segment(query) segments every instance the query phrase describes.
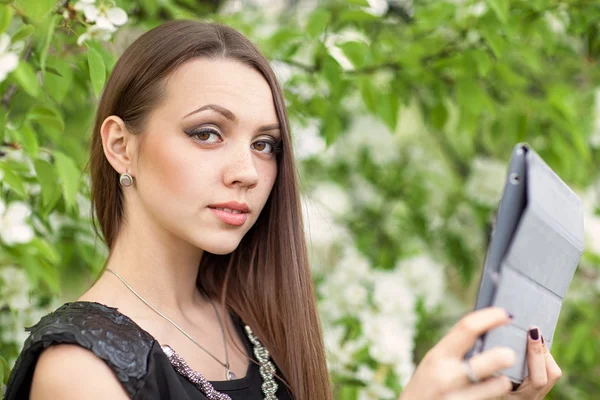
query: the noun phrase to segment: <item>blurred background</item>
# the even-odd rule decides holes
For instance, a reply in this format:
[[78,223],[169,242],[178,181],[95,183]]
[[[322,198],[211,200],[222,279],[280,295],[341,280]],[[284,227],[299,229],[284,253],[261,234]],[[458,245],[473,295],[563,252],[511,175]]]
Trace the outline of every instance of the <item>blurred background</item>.
[[462,315],[472,309],[493,217],[501,192],[511,150],[517,142],[527,141],[580,196],[585,204],[586,251],[564,303],[552,350],[565,374],[548,399],[596,399],[600,393],[600,70],[600,2],[593,0],[222,0],[0,0],[0,381],[5,381],[27,335],[24,329],[66,301],[75,300],[95,279],[107,255],[105,246],[92,232],[88,179],[85,173],[91,124],[99,93],[117,58],[137,36],[166,20],[186,18],[212,20],[232,25],[256,43],[271,62],[286,93],[301,181],[308,240],[335,399],[395,399],[423,355]]

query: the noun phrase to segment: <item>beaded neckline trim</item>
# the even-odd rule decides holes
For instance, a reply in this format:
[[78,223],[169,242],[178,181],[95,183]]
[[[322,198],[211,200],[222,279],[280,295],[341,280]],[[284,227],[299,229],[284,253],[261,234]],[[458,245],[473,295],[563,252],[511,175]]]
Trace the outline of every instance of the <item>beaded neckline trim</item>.
[[[200,373],[193,370],[182,357],[177,354],[169,345],[162,345],[161,347],[176,371],[188,380],[204,393],[209,400],[231,400],[230,396],[226,394],[218,392],[208,380]],[[260,365],[259,371],[263,381],[261,388],[264,396],[264,400],[277,400],[275,393],[277,392],[278,386],[274,379],[275,368],[273,363],[270,360],[270,355],[268,351],[253,333],[249,326],[245,324],[244,328],[249,340],[253,346],[254,354]]]

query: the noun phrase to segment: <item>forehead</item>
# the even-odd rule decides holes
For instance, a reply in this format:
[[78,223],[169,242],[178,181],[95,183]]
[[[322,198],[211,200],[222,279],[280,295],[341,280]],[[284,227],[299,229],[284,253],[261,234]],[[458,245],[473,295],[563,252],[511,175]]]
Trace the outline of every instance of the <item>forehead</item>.
[[230,110],[240,119],[256,119],[265,120],[269,123],[277,122],[272,92],[265,78],[257,71],[235,60],[196,58],[186,62],[176,69],[165,82],[166,100],[164,105],[172,111],[183,116],[201,106],[207,104],[217,104]]

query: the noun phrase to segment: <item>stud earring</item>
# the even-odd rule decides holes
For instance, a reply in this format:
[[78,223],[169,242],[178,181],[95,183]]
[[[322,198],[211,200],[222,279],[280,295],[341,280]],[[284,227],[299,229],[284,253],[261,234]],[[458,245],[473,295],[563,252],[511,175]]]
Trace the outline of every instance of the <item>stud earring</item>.
[[133,183],[133,178],[129,173],[125,172],[120,175],[120,177],[119,181],[122,186],[127,187],[131,186]]

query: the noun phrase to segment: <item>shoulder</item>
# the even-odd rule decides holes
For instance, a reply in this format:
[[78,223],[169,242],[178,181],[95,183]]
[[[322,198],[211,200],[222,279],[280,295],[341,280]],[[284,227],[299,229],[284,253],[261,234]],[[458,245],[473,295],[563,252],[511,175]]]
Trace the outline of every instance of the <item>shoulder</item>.
[[124,389],[109,366],[90,351],[80,346],[67,344],[60,344],[49,348],[43,351],[36,365],[31,385],[30,398],[36,400],[55,399],[59,398],[67,400],[72,399],[80,399],[83,395],[88,399],[107,399],[124,400],[128,398],[128,394]]
[[[130,319],[113,308],[91,302],[75,302],[66,304],[44,317],[36,325],[27,329],[30,334],[16,363],[7,386],[7,400],[13,392],[18,399],[18,393],[25,393],[30,389],[32,376],[38,360],[42,361],[40,377],[44,379],[44,365],[65,368],[76,368],[79,362],[108,368],[132,398],[139,388],[144,385],[143,379],[147,375],[149,355],[154,343],[152,336],[138,326]],[[65,363],[66,355],[75,355],[75,359]],[[44,350],[54,345],[63,345],[49,351]]]

